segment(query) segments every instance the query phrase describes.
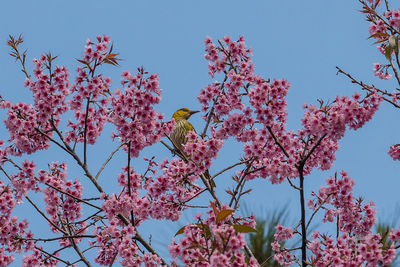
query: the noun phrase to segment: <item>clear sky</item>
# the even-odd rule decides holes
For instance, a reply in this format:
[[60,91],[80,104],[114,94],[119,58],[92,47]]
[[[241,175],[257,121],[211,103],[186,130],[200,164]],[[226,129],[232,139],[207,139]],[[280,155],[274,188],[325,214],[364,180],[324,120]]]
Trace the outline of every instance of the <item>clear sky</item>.
[[[23,87],[24,76],[19,67],[8,54],[6,43],[9,34],[16,35],[22,34],[25,40],[24,47],[28,49],[29,69],[32,70],[31,59],[49,51],[58,56],[57,65],[66,65],[73,74],[78,64],[75,59],[81,57],[85,40],[103,33],[112,37],[115,49],[123,60],[118,67],[107,67],[104,72],[114,80],[113,87],[119,87],[120,75],[123,70],[135,71],[138,66],[144,66],[149,73],[159,73],[163,98],[157,109],[169,117],[177,108],[186,107],[193,109],[201,108],[196,97],[202,87],[211,82],[207,72],[203,41],[207,35],[215,40],[229,34],[235,40],[240,34],[245,37],[247,45],[253,49],[256,72],[266,78],[286,78],[292,83],[288,96],[288,129],[299,129],[303,103],[317,103],[316,99],[332,100],[338,95],[351,95],[359,89],[342,76],[337,76],[335,66],[339,66],[365,82],[373,83],[381,88],[391,90],[395,86],[393,81],[382,82],[373,76],[372,63],[386,61],[368,38],[368,24],[360,12],[361,6],[357,0],[258,1],[218,0],[188,1],[105,1],[101,0],[81,1],[20,1],[2,1],[2,15],[0,19],[0,96],[11,101],[31,101],[31,93]],[[354,194],[375,202],[379,217],[392,219],[399,201],[399,180],[400,164],[392,160],[387,153],[390,145],[400,143],[398,117],[400,112],[384,102],[374,118],[358,131],[349,131],[341,141],[335,164],[328,172],[315,171],[306,178],[306,192],[317,190],[334,171],[346,170],[356,182]],[[255,214],[262,214],[267,210],[289,203],[290,215],[295,222],[299,218],[298,205],[298,196],[288,184],[272,185],[268,180],[258,180],[248,183],[255,190],[243,200]],[[179,223],[149,222],[140,227],[147,239],[151,233],[154,245],[166,256],[166,246],[175,232],[196,213],[188,211]],[[107,128],[101,137],[102,146],[91,148],[91,165],[94,171],[116,145],[109,141],[111,129]],[[110,192],[115,188],[116,174],[120,172],[125,157],[124,153],[119,153],[100,181]],[[211,171],[216,171],[240,158],[240,149],[229,141]],[[47,162],[53,160],[73,162],[56,148],[52,148],[49,153],[39,153],[32,158],[38,162],[39,168],[45,168]],[[155,154],[160,160],[171,155],[159,144],[145,150],[141,156]],[[217,189],[222,198],[227,200],[223,185],[229,183],[229,175],[217,179]],[[86,179],[80,170],[70,165],[69,178]],[[198,116],[193,116],[192,121],[196,128],[201,128],[205,122]],[[45,222],[36,218],[31,225],[40,232]],[[0,126],[0,138],[8,139],[4,126]],[[28,210],[20,208],[16,211],[24,218]],[[138,158],[134,163],[135,169],[143,168]],[[86,192],[92,196],[96,193],[90,185]],[[204,197],[199,202],[206,204],[208,199]],[[3,110],[0,115],[4,118]]]

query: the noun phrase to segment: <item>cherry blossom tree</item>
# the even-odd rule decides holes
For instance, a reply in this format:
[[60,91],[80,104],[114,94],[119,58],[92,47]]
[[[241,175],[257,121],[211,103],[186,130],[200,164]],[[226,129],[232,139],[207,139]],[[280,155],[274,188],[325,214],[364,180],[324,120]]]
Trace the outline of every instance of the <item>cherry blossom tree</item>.
[[[167,119],[155,109],[161,98],[158,75],[146,72],[142,66],[134,72],[122,71],[120,88],[113,88],[111,79],[101,72],[103,65],[118,65],[119,59],[108,36],[104,35],[87,41],[77,69],[72,73],[67,67],[58,65],[57,58],[48,53],[33,60],[34,70],[29,72],[26,66],[27,54],[19,49],[23,39],[10,36],[9,43],[12,56],[19,62],[26,77],[25,85],[33,93],[33,104],[11,102],[1,98],[0,107],[8,112],[4,122],[9,134],[8,141],[1,141],[0,220],[0,267],[12,264],[15,254],[23,254],[23,266],[29,266],[66,264],[71,265],[111,265],[118,261],[124,266],[158,266],[162,265],[211,266],[258,266],[263,264],[255,259],[245,240],[246,233],[255,231],[255,216],[241,217],[237,212],[242,196],[252,193],[245,183],[254,179],[262,179],[273,184],[288,183],[299,195],[300,218],[297,226],[276,225],[275,239],[272,245],[275,260],[283,265],[318,266],[368,266],[389,265],[394,258],[400,241],[400,230],[393,229],[384,236],[371,230],[376,223],[374,204],[353,196],[354,181],[345,170],[338,174],[330,170],[334,161],[339,141],[348,130],[358,130],[371,120],[383,100],[399,108],[397,88],[393,93],[362,82],[340,68],[339,72],[361,87],[361,91],[351,96],[337,96],[333,103],[319,100],[314,104],[305,104],[302,128],[296,131],[287,129],[287,104],[285,98],[291,85],[286,79],[267,79],[255,73],[252,50],[246,46],[244,37],[234,40],[227,36],[215,41],[208,37],[205,41],[206,58],[212,82],[199,91],[198,99],[202,108],[204,123],[202,128],[188,133],[187,142],[179,153],[169,145],[168,137],[175,127],[175,121]],[[396,79],[400,85],[399,36],[400,10],[390,10],[388,1],[360,0],[364,12],[371,23],[370,34],[379,44],[379,51],[384,54],[388,64],[375,63],[373,67],[375,75],[382,79]],[[184,210],[191,208],[190,202],[206,193],[209,197],[208,210],[205,215],[197,214],[191,223],[178,230],[168,249],[175,261],[167,262],[140,233],[138,227],[149,219],[177,221]],[[111,137],[117,145],[96,173],[88,162],[88,151],[100,146],[98,139],[107,124],[115,129]],[[61,158],[49,163],[47,168],[40,168],[28,155],[47,150],[53,145],[79,167],[82,175],[73,181],[69,177],[67,165]],[[241,144],[237,162],[207,177],[205,174],[228,139]],[[99,178],[117,150],[123,150],[126,157],[122,170],[114,173],[120,189],[110,194]],[[45,238],[35,234],[35,226],[13,215],[16,205],[29,205],[33,213],[43,218],[54,236]],[[162,159],[154,157],[142,159],[148,167],[142,174],[131,163],[132,158],[140,158],[142,150],[159,142],[173,153],[173,157]],[[325,185],[310,196],[305,195],[304,180],[315,168],[332,172]],[[323,213],[323,222],[333,222],[336,227],[336,234],[310,233],[310,225],[318,212]],[[225,189],[231,199],[223,203],[214,186],[224,187],[223,179],[232,179],[236,186]],[[82,183],[85,178],[95,186],[98,195],[95,199],[85,196]],[[388,152],[395,161],[400,159],[400,145],[393,145]],[[44,204],[40,205],[31,198],[31,194],[41,195]],[[294,239],[300,239],[300,247],[285,247]],[[56,243],[58,248],[55,252],[48,249],[47,242]],[[232,178],[226,172],[234,168],[240,168]],[[76,253],[67,257],[62,252],[68,248]],[[87,256],[90,250],[97,250],[94,258]],[[313,212],[307,219],[306,207]],[[385,8],[382,16],[379,8]]]

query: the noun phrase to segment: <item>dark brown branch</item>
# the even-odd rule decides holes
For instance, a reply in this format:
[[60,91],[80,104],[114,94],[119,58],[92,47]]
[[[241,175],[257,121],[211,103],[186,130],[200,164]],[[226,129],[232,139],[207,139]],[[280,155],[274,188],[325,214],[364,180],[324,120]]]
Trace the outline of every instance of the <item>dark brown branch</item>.
[[327,134],[326,133],[322,135],[317,142],[312,148],[309,152],[298,164],[302,168],[305,164],[308,159],[314,151],[320,144],[324,138],[325,138]]
[[271,127],[269,126],[267,126],[267,129],[273,138],[275,142],[280,148],[287,158],[291,157],[288,155],[290,154],[288,154],[283,146],[277,138],[272,131]]
[[303,267],[307,266],[307,261],[306,263],[307,255],[307,237],[306,239],[307,232],[306,225],[305,204],[304,191],[304,187],[303,164],[303,166],[302,166],[298,168],[299,174],[300,183],[299,187],[300,187],[299,193],[300,193],[301,214],[301,228],[302,234],[301,232],[302,238],[302,244],[301,248],[302,252],[302,265]]
[[[86,258],[76,243],[74,238],[68,238],[68,239],[72,245],[72,246],[79,256],[82,261],[86,264],[86,266],[90,267],[92,266],[91,264]],[[64,222],[66,223],[62,223],[64,228],[69,234],[69,236],[73,236],[71,230],[69,226],[69,222]]]

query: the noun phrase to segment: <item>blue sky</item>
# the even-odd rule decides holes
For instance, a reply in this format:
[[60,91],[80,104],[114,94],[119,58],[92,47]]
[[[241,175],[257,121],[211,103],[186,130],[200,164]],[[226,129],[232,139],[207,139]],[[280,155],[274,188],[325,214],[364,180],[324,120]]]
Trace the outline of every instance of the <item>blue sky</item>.
[[[284,78],[290,80],[291,86],[288,96],[288,129],[299,129],[303,103],[316,103],[316,99],[332,100],[338,95],[351,95],[359,89],[342,76],[337,76],[335,66],[339,66],[365,82],[369,82],[389,91],[396,85],[391,81],[383,82],[373,76],[372,63],[386,61],[368,38],[368,25],[360,11],[361,5],[356,0],[260,1],[186,1],[48,1],[7,1],[2,4],[3,14],[0,18],[0,61],[2,65],[0,75],[0,96],[13,102],[22,101],[31,102],[31,93],[23,87],[24,76],[19,67],[8,54],[6,43],[9,34],[16,35],[22,34],[25,40],[24,47],[28,49],[28,69],[32,70],[31,59],[49,51],[58,56],[57,64],[67,66],[73,74],[78,64],[75,59],[81,56],[86,38],[94,39],[97,34],[111,35],[115,49],[123,60],[118,68],[112,67],[104,68],[104,72],[114,80],[113,87],[118,87],[122,70],[134,71],[139,66],[144,66],[149,73],[159,73],[163,98],[157,109],[169,118],[176,109],[183,107],[194,109],[201,108],[196,97],[202,87],[211,82],[207,72],[203,41],[207,35],[215,39],[228,35],[236,40],[240,34],[245,37],[247,45],[253,49],[256,72],[266,78]],[[356,182],[354,194],[375,202],[379,217],[391,219],[399,202],[398,192],[400,164],[391,160],[387,153],[389,146],[399,142],[399,124],[395,122],[399,112],[384,102],[374,118],[358,131],[349,131],[341,141],[335,165],[327,172],[315,171],[306,178],[306,192],[317,190],[334,171],[346,170]],[[248,183],[255,190],[243,200],[257,214],[289,202],[290,215],[295,222],[299,216],[298,207],[298,196],[288,184],[272,185],[267,180],[258,180]],[[179,227],[188,221],[196,213],[192,211],[185,214],[179,223],[147,222],[141,229],[147,238],[151,234],[155,246],[166,256],[165,246]],[[117,145],[109,140],[111,128],[107,128],[100,139],[102,147],[91,147],[91,165],[94,171],[105,159],[108,151]],[[115,189],[116,175],[120,170],[126,155],[120,152],[99,181],[111,191]],[[216,171],[240,158],[240,148],[229,141],[211,171]],[[41,152],[31,158],[38,162],[39,168],[45,168],[47,161],[54,160],[73,162],[54,146],[48,153]],[[145,150],[141,156],[155,154],[160,160],[171,155],[162,146],[156,145]],[[70,164],[68,177],[86,180],[80,170]],[[229,175],[217,180],[218,191],[223,199],[227,199],[222,185],[228,183]],[[199,116],[193,116],[192,121],[197,129],[205,125]],[[44,221],[36,219],[31,223],[34,230],[43,231],[37,227]],[[16,212],[23,217],[27,210],[20,207]],[[8,139],[2,124],[0,138]],[[143,168],[138,158],[133,164],[137,169]],[[90,186],[86,188],[89,195],[94,195],[95,191]],[[207,203],[208,196],[201,199],[200,203]]]

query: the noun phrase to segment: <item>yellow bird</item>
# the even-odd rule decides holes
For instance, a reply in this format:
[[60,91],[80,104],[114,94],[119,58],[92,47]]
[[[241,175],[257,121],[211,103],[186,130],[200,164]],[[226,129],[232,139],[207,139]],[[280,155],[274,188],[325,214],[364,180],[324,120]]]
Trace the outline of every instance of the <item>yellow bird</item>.
[[183,145],[186,144],[187,140],[186,136],[189,131],[195,131],[195,130],[193,126],[188,120],[191,116],[200,111],[192,111],[187,108],[181,108],[174,113],[172,117],[175,121],[176,123],[174,131],[170,134],[170,138],[175,148],[179,150],[179,152],[183,152]]
[[[186,144],[187,140],[186,136],[189,131],[195,131],[193,126],[188,120],[191,116],[200,111],[193,111],[186,108],[182,108],[176,111],[175,111],[172,117],[176,123],[174,131],[170,134],[170,138],[172,142],[174,147],[178,150],[178,153],[186,155],[183,150],[183,145]],[[208,170],[203,174],[209,181],[212,187],[215,187],[215,184],[213,180],[210,180],[211,177]]]

